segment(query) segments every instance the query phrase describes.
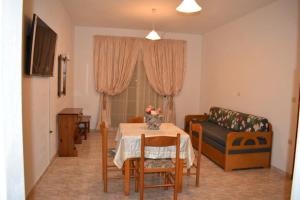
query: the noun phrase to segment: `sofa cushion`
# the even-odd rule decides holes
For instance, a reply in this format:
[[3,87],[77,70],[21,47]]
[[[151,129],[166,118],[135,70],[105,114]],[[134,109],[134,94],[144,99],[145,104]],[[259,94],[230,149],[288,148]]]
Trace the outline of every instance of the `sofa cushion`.
[[222,127],[225,128],[229,129],[233,131],[244,131],[249,132],[264,131],[268,131],[268,120],[265,118],[239,112],[226,109],[217,107],[212,107],[209,113],[209,117],[208,121],[209,121]]
[[225,154],[225,146],[216,142],[216,141],[208,137],[203,136],[205,137],[203,137],[203,142],[204,142],[210,145],[215,148],[221,152]]
[[[225,147],[226,143],[226,140],[227,134],[231,131],[229,130],[211,122],[207,121],[198,122],[194,121],[194,122],[199,123],[201,124],[203,132],[203,139],[206,138],[208,138]],[[194,135],[197,132],[191,134],[197,137],[199,136]]]

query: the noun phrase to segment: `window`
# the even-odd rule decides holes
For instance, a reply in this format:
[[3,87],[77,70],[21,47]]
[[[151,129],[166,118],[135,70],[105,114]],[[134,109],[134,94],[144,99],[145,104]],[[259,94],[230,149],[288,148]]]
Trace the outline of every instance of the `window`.
[[151,105],[158,109],[158,107],[162,108],[163,102],[163,96],[161,96],[154,91],[150,85],[147,78],[141,57],[138,58],[137,64],[130,83],[128,87],[125,91],[118,95],[112,97],[111,106],[112,104],[111,117],[111,121],[112,127],[118,127],[119,123],[126,122],[129,117],[136,116],[144,116],[144,111],[147,106]]

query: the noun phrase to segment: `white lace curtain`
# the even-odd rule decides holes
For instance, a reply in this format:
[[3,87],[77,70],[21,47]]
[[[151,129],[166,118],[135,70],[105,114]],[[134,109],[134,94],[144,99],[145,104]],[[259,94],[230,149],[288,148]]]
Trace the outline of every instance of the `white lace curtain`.
[[109,126],[111,123],[111,96],[119,94],[125,90],[128,86],[132,77],[137,60],[139,52],[141,52],[146,74],[150,84],[155,91],[162,96],[166,96],[166,102],[163,111],[166,117],[166,121],[175,123],[176,118],[173,97],[179,93],[182,87],[185,69],[185,57],[186,41],[171,40],[149,41],[136,38],[101,36],[95,36],[94,41],[94,66],[96,89],[100,94],[100,114],[98,122],[98,126],[102,120]]

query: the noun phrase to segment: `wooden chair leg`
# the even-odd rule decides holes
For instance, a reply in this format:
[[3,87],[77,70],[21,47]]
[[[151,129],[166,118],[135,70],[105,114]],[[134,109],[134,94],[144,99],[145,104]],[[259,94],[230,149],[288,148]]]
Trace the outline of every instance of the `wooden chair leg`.
[[138,192],[139,190],[139,170],[138,172],[139,168],[139,164],[138,160],[135,160],[134,163],[134,170],[135,184],[135,192]]
[[177,200],[177,196],[179,189],[179,172],[178,174],[179,170],[178,168],[175,174],[175,176],[174,185],[175,183],[174,188],[174,198],[172,199]]
[[142,171],[141,173],[141,170],[143,170],[140,166],[140,175],[139,173],[140,179],[140,184],[139,182],[140,188],[139,190],[140,194],[140,200],[143,200],[144,198],[144,172]]
[[87,134],[89,129],[88,128],[86,124],[85,126],[84,139],[87,140]]
[[183,176],[182,178],[183,172],[183,166],[184,164],[182,159],[180,159],[179,162],[178,176],[177,179],[178,177],[177,183],[178,181],[178,188],[177,192],[182,192],[182,184],[183,178],[182,180]]
[[[105,173],[105,166],[106,168],[105,163],[105,157],[104,159],[102,154],[102,179],[104,183]],[[104,151],[103,147],[102,146],[102,151]]]
[[123,165],[122,170],[122,175],[125,175],[125,167]]
[[196,173],[196,187],[199,187],[199,182],[200,172],[200,168],[201,154],[197,156],[197,160]]
[[[168,184],[168,180],[167,173],[165,173],[163,174],[164,178],[164,184]],[[164,190],[167,190],[168,188],[169,187],[164,187]]]
[[107,168],[105,167],[103,171],[104,173],[103,172],[104,175],[103,180],[104,188],[104,192],[107,192]]

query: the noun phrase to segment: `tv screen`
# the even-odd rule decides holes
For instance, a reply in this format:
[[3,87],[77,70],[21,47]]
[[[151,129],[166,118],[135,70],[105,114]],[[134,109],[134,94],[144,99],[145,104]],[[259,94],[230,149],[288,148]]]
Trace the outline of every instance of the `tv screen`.
[[26,72],[28,75],[45,76],[53,76],[53,69],[55,53],[55,49],[57,37],[57,34],[43,21],[34,13],[30,37],[28,52],[28,61],[26,67]]

